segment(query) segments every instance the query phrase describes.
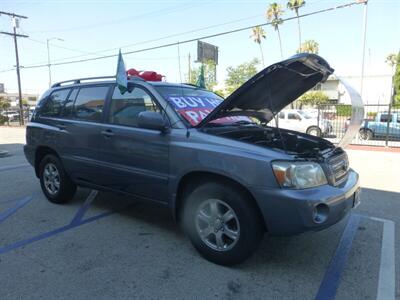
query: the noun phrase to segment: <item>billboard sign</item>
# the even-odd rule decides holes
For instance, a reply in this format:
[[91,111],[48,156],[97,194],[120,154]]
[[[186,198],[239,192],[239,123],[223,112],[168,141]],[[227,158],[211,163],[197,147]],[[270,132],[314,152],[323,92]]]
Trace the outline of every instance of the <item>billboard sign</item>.
[[203,63],[207,61],[212,60],[217,66],[218,62],[218,47],[214,45],[200,41],[198,41],[197,46],[197,62],[201,62]]

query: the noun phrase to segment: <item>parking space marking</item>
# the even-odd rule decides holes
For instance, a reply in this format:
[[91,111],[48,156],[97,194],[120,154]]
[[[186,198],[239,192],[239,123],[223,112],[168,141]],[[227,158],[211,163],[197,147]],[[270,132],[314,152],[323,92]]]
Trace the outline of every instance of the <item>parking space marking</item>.
[[20,164],[4,166],[0,167],[0,172],[3,171],[13,170],[16,169],[20,168],[29,167],[30,165],[31,164],[23,163],[25,164]]
[[395,243],[395,225],[393,221],[374,217],[364,216],[366,218],[383,223],[383,230],[381,252],[381,260],[380,265],[378,287],[377,300],[394,300],[395,298]]
[[31,201],[33,198],[32,196],[28,196],[18,200],[17,204],[13,207],[12,207],[1,213],[0,214],[0,223],[1,223],[7,219],[9,217],[15,213],[21,208]]
[[0,254],[4,254],[8,252],[16,249],[33,243],[37,241],[43,240],[69,230],[100,219],[111,215],[121,210],[129,207],[131,205],[127,205],[119,209],[114,210],[106,212],[100,214],[86,219],[82,219],[85,213],[97,195],[97,191],[92,191],[87,198],[82,206],[81,206],[71,222],[67,225],[61,227],[35,236],[27,239],[22,240],[0,248]]
[[352,244],[357,231],[358,225],[360,221],[361,215],[352,214],[349,220],[341,237],[340,241],[332,258],[330,262],[315,298],[317,300],[326,300],[335,299],[336,294],[348,255],[349,255]]
[[96,190],[92,190],[88,196],[84,203],[78,211],[71,222],[70,225],[74,225],[80,223],[85,213],[89,207],[96,197],[98,193],[98,191]]

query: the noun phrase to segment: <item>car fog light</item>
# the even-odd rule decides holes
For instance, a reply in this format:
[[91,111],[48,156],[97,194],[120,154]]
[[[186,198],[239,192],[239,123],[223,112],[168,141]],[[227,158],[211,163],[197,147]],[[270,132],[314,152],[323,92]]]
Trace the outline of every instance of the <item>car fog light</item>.
[[328,217],[329,209],[329,208],[326,204],[322,203],[315,205],[314,207],[313,214],[313,218],[314,222],[320,224],[326,221]]

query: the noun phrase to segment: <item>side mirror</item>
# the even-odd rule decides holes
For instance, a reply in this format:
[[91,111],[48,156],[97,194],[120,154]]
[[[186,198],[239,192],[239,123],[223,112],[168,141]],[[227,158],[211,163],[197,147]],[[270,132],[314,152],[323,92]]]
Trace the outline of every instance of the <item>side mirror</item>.
[[158,130],[162,132],[166,132],[168,128],[168,123],[167,121],[160,113],[152,111],[143,111],[139,113],[138,118],[138,126],[141,128],[156,130]]

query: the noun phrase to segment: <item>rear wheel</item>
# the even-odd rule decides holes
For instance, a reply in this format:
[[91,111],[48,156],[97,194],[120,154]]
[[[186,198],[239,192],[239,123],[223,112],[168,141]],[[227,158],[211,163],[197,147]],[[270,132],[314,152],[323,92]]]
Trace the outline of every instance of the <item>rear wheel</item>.
[[217,183],[208,182],[199,185],[190,192],[187,195],[183,212],[183,221],[184,228],[194,246],[203,257],[217,264],[226,265],[233,265],[241,262],[253,254],[263,237],[264,229],[261,216],[248,195],[239,189],[229,185]]
[[48,200],[51,202],[59,204],[65,203],[72,199],[76,191],[76,186],[71,180],[68,176],[59,158],[55,155],[49,154],[44,157],[40,163],[39,168],[39,176],[42,190]]
[[365,140],[371,140],[373,137],[373,132],[371,130],[367,129],[361,129],[359,132],[360,139]]
[[320,128],[316,126],[312,126],[307,129],[306,133],[310,135],[320,137],[322,136],[322,132]]

